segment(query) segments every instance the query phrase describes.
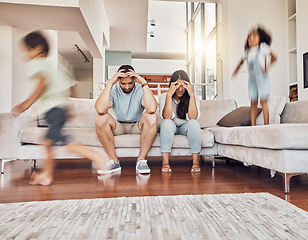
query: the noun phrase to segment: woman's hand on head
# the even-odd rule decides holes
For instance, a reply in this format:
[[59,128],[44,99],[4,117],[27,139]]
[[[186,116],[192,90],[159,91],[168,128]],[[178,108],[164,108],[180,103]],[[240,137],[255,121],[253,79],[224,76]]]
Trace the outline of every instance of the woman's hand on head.
[[185,88],[189,95],[190,96],[194,95],[193,87],[192,86],[190,82],[184,81],[183,87]]
[[174,81],[176,82],[172,82],[167,93],[168,94],[172,96],[173,96],[175,92],[179,87],[180,85],[178,81]]

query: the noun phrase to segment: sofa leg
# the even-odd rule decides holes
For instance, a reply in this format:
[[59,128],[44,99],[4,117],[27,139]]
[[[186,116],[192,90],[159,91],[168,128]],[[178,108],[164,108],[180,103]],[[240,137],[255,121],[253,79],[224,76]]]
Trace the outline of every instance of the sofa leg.
[[5,173],[4,172],[4,160],[1,159],[1,174]]
[[279,174],[281,174],[283,178],[284,186],[284,190],[287,195],[290,191],[290,178],[294,176],[301,175],[301,173],[283,173],[279,172]]
[[215,156],[210,156],[210,157],[212,160],[212,167],[215,168]]
[[1,159],[1,174],[4,174],[4,164],[7,162],[17,160],[15,159]]
[[36,168],[36,159],[33,159],[34,171]]

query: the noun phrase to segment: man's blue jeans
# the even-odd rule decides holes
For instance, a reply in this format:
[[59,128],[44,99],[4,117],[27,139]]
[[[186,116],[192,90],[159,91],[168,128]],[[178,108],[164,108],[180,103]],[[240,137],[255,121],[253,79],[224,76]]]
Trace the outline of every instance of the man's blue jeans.
[[172,119],[164,119],[160,126],[160,146],[161,152],[171,152],[174,136],[176,134],[183,135],[187,136],[190,148],[191,153],[200,153],[201,149],[201,129],[199,124],[197,120],[193,119],[189,120],[180,126],[176,126]]

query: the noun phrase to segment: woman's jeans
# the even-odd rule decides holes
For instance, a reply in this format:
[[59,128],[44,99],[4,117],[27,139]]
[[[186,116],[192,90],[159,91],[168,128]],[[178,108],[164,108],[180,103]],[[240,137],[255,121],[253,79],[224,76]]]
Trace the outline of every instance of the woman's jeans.
[[187,136],[187,137],[189,144],[191,153],[200,153],[201,149],[201,129],[199,124],[197,120],[193,119],[189,120],[180,126],[176,126],[172,119],[164,119],[160,126],[160,146],[161,152],[166,152],[170,153],[171,151],[172,146],[175,133],[176,134],[183,135]]

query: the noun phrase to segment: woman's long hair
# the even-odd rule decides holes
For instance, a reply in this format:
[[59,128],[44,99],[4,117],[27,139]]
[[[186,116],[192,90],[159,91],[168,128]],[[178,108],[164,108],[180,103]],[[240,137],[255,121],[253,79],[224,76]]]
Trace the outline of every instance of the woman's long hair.
[[[179,104],[177,108],[177,114],[180,119],[186,119],[186,114],[188,113],[188,109],[190,98],[189,93],[188,95],[187,89],[181,98]],[[176,70],[172,75],[169,83],[169,87],[170,87],[172,82],[176,82],[179,79],[189,82],[190,82],[189,78],[186,72],[182,70]],[[176,94],[175,92],[174,94]]]

